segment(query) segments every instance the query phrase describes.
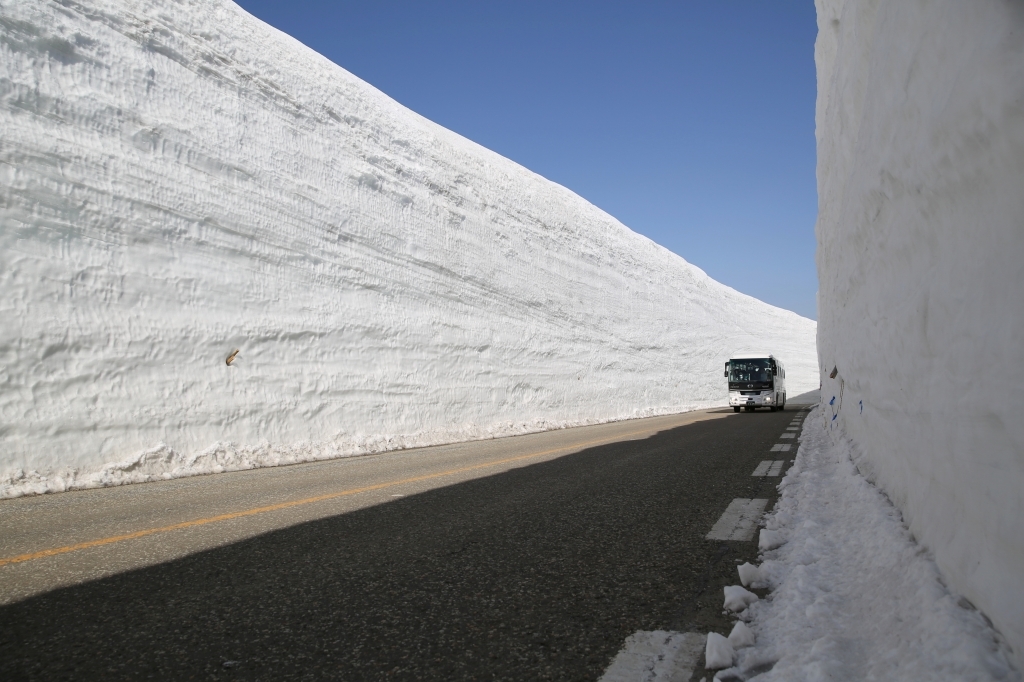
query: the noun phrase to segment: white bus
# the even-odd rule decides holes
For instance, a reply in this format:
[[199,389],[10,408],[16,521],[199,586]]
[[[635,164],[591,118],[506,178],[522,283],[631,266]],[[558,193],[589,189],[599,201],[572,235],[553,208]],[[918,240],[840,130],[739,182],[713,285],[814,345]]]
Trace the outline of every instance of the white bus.
[[725,363],[725,376],[728,380],[729,402],[735,412],[739,412],[742,406],[747,411],[753,411],[759,407],[768,407],[772,412],[784,409],[786,401],[785,370],[783,363],[771,355],[751,355],[733,358]]

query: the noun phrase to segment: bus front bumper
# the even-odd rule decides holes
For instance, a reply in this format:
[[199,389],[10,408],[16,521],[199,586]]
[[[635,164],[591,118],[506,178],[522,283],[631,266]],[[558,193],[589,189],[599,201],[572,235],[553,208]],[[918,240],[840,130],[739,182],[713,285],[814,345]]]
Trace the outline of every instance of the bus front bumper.
[[742,395],[739,393],[730,393],[730,406],[743,406],[768,407],[775,404],[774,397],[774,392],[764,392],[758,395]]

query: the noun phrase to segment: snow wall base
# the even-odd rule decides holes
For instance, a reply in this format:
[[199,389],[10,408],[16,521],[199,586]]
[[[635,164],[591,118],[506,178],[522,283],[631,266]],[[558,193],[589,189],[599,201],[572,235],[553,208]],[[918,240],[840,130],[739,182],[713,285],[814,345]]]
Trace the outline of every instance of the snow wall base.
[[828,428],[845,432],[857,446],[857,466],[892,497],[915,536],[932,551],[951,587],[977,605],[1005,635],[1020,668],[1024,646],[1024,424],[1019,396],[1024,379],[1024,5],[999,0],[878,3],[817,0],[819,34],[815,50],[818,75],[817,125],[819,204],[817,260],[820,280],[818,344]]

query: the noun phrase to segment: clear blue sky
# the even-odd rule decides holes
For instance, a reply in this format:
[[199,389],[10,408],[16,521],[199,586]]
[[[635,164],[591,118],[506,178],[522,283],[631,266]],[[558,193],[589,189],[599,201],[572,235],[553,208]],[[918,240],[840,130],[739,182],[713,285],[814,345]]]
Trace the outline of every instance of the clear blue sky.
[[816,213],[814,121],[815,75],[812,53],[817,26],[813,2],[747,0],[539,1],[472,1],[374,0],[366,3],[329,0],[240,0],[242,8],[297,39],[416,112],[568,188],[726,284],[769,303],[815,318],[814,224]]

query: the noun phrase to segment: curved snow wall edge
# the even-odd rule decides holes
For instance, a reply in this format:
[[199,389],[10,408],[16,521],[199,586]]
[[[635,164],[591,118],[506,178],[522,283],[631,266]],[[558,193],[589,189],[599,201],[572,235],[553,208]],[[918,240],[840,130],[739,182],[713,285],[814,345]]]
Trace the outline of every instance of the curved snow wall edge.
[[994,621],[1014,650],[1018,666],[1024,661],[1024,523],[1024,425],[1017,396],[1024,382],[1024,190],[1024,5],[998,1],[869,3],[817,0],[819,34],[816,46],[819,215],[817,226],[820,289],[818,343],[827,427],[850,436],[859,452],[857,466],[891,495],[916,537],[931,550],[954,590],[966,596]]
[[0,496],[309,460],[676,412],[724,403],[722,363],[734,349],[769,348],[786,361],[794,393],[815,386],[814,323],[726,288],[567,190],[416,115],[320,56],[225,1],[147,2],[61,0],[0,4],[0,319]]

